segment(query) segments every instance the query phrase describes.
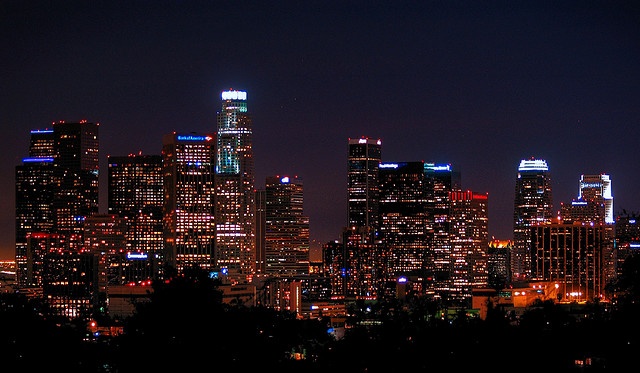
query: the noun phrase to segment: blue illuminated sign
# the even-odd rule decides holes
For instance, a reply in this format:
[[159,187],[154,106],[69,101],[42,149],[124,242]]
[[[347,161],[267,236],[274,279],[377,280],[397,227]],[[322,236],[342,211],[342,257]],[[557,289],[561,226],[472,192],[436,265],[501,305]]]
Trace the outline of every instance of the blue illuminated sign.
[[379,168],[391,168],[396,169],[398,168],[398,164],[396,163],[380,163],[379,166]]
[[145,253],[127,253],[127,259],[134,260],[147,259],[148,255]]
[[178,135],[177,138],[178,141],[208,141],[212,139],[210,136],[187,135],[186,135]]
[[290,180],[289,177],[282,177],[280,181],[282,182],[280,183],[287,184],[291,181]]
[[40,134],[49,133],[53,133],[53,130],[47,129],[43,130],[31,130],[30,133],[33,134]]
[[54,158],[50,157],[44,157],[40,158],[24,158],[22,159],[23,163],[50,163],[54,161]]

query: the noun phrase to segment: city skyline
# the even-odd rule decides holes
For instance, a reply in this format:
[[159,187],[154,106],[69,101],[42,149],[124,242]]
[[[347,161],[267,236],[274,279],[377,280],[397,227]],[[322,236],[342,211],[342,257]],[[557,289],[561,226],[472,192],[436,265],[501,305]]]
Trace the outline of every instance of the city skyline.
[[450,164],[461,173],[462,189],[488,194],[489,234],[499,239],[512,239],[515,177],[520,160],[532,157],[547,160],[552,180],[554,210],[578,197],[580,175],[610,174],[615,213],[640,211],[640,200],[634,191],[640,183],[634,151],[639,137],[640,77],[637,67],[640,61],[638,8],[632,2],[539,4],[477,3],[370,4],[366,2],[270,5],[253,2],[210,4],[198,2],[169,2],[162,5],[143,2],[112,2],[92,5],[70,1],[65,8],[39,1],[7,3],[1,28],[7,62],[0,75],[8,93],[0,108],[7,139],[2,151],[4,180],[0,185],[3,213],[0,219],[0,259],[12,259],[15,253],[15,169],[28,154],[29,130],[51,127],[51,122],[85,120],[100,124],[100,212],[106,212],[107,157],[131,154],[161,154],[162,136],[174,132],[214,133],[220,92],[231,88],[246,91],[253,118],[256,187],[262,188],[268,175],[297,175],[305,180],[305,215],[309,216],[311,239],[322,242],[338,238],[347,221],[347,139],[365,136],[382,140],[382,162],[424,161]]

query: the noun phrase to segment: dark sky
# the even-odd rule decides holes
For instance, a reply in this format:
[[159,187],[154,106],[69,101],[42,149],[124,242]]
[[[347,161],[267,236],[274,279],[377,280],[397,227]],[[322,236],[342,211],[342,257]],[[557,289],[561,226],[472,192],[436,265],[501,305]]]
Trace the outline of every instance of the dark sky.
[[[489,194],[489,235],[510,240],[515,180],[520,159],[534,157],[547,160],[551,171],[555,206],[577,197],[580,174],[605,173],[611,175],[615,211],[640,212],[640,126],[640,7],[636,1],[213,1],[42,1],[4,0],[0,2],[0,90],[0,122],[5,138],[1,147],[0,212],[0,259],[13,259],[15,235],[15,168],[28,153],[29,130],[51,126],[52,121],[87,121],[100,123],[101,190],[106,193],[107,155],[160,154],[162,135],[172,132],[214,132],[221,91],[231,88],[248,91],[248,105],[254,119],[254,146],[258,188],[269,175],[298,175],[305,181],[305,212],[310,218],[312,239],[322,242],[337,239],[346,219],[347,138],[366,136],[383,139],[383,161],[426,161],[450,163],[461,172],[463,188]],[[106,212],[106,199],[101,198],[101,212]]]

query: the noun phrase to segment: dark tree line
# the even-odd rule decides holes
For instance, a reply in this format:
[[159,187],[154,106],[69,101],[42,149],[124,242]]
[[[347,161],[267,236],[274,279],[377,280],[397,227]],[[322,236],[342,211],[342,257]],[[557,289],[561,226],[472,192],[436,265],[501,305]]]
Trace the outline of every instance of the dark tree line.
[[[1,294],[0,299],[0,350],[3,364],[34,370],[81,372],[193,371],[227,369],[242,371],[270,368],[282,372],[380,372],[406,368],[418,372],[432,371],[436,367],[461,370],[486,369],[493,372],[534,371],[549,369],[556,371],[619,371],[634,362],[640,335],[640,256],[633,255],[625,262],[623,273],[610,289],[616,295],[611,303],[592,302],[584,306],[555,304],[550,301],[533,303],[514,321],[513,315],[496,305],[491,305],[484,320],[460,311],[451,317],[443,317],[443,305],[418,297],[374,303],[356,302],[349,306],[344,337],[337,339],[329,331],[329,318],[299,319],[295,314],[266,308],[223,303],[218,281],[196,270],[168,281],[155,283],[149,301],[137,304],[134,315],[122,321],[123,334],[102,340],[92,339],[84,323],[49,319],[41,302],[27,299],[19,294]],[[588,367],[576,366],[575,361],[588,359],[592,363]]]

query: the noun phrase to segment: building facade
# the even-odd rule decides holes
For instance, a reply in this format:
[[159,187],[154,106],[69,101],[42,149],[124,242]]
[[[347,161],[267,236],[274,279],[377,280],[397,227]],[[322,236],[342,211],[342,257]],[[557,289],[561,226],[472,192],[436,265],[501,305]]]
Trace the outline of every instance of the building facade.
[[255,203],[255,181],[254,158],[252,140],[253,128],[247,105],[247,93],[243,91],[231,90],[221,92],[222,108],[217,113],[216,151],[215,160],[215,222],[216,226],[215,243],[215,265],[228,275],[229,281],[241,283],[250,283],[256,271]]
[[551,177],[547,162],[542,159],[529,158],[520,161],[515,186],[513,232],[513,244],[511,256],[511,270],[514,282],[526,280],[530,277],[531,269],[531,228],[537,225],[550,222],[553,217],[552,192]]
[[116,215],[122,218],[126,227],[125,232],[126,245],[125,250],[125,258],[140,268],[131,278],[125,278],[125,282],[133,282],[162,278],[164,262],[163,241],[163,207],[164,201],[162,155],[151,155],[133,154],[126,156],[108,156],[108,213]]
[[214,199],[214,174],[215,144],[213,135],[192,133],[186,134],[173,133],[163,136],[163,184],[164,198],[163,215],[164,259],[166,266],[165,276],[182,275],[187,267],[198,267],[205,270],[212,270],[215,242]]
[[292,276],[309,274],[309,247],[310,243],[309,230],[309,218],[304,215],[303,206],[304,195],[303,180],[297,177],[281,176],[270,176],[265,179],[265,274],[269,276]]

